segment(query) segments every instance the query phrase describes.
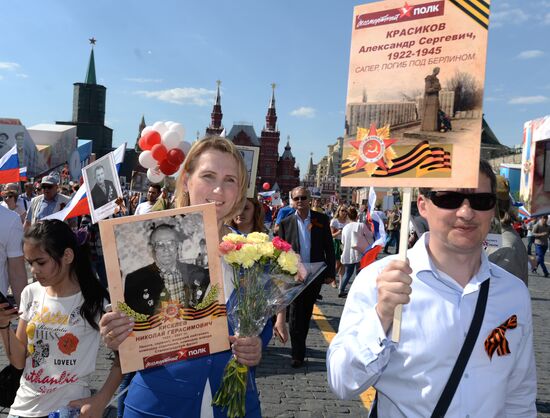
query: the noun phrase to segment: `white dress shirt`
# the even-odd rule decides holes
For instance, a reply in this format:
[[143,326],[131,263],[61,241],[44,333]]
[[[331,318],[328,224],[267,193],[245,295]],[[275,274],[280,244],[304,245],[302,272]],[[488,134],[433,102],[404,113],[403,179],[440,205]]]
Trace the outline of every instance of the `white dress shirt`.
[[[377,300],[376,277],[392,257],[388,257],[362,270],[351,287],[340,322],[338,333],[332,342],[327,353],[327,375],[330,387],[341,398],[354,398],[371,386],[378,390],[378,417],[430,417],[458,356],[473,317],[481,283],[490,276],[491,280],[485,316],[479,335],[446,417],[536,417],[536,381],[530,296],[526,286],[516,277],[488,261],[487,256],[482,252],[480,269],[464,288],[446,274],[437,270],[431,261],[426,248],[430,236],[427,232],[407,254],[413,274],[411,302],[403,307],[401,338],[400,343],[394,344],[384,332],[375,308]],[[505,334],[511,353],[502,357],[495,353],[491,360],[484,349],[484,342],[491,332],[514,314],[517,315],[517,328],[507,330]]]
[[298,213],[299,212],[295,212],[296,221],[298,232],[300,247],[300,251],[301,261],[306,263],[310,263],[311,241],[311,230],[310,226],[311,222],[311,211],[308,211],[307,219],[302,219]]

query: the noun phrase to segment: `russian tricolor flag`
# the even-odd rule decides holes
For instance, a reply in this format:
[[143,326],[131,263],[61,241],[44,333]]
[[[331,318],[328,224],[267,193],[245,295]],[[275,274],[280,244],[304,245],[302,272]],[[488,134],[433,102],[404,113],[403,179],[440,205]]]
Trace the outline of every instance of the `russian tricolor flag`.
[[14,145],[5,155],[0,158],[0,184],[5,184],[15,182],[19,182],[19,163],[16,146]]
[[[64,209],[42,219],[57,219],[62,221],[79,216],[90,214],[90,210],[87,197],[87,192],[85,183],[83,183]],[[126,147],[126,143],[125,143],[113,151],[117,170],[118,172],[123,161]]]
[[27,168],[26,166],[19,168],[19,177],[20,177],[19,181],[23,181],[24,182],[28,181],[27,172]]
[[372,230],[374,238],[374,242],[366,249],[360,261],[360,269],[364,268],[374,262],[385,244],[386,236],[383,220],[381,218],[378,212],[375,210],[376,194],[373,187],[371,186],[369,191],[368,202],[368,211],[367,216],[370,215],[370,221],[372,224]]

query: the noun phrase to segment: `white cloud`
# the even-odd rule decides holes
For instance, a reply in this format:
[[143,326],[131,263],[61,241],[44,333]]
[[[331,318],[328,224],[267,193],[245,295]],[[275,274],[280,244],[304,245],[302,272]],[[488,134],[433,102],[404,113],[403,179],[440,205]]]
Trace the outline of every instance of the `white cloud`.
[[524,23],[529,19],[529,15],[522,10],[518,8],[504,8],[504,10],[498,10],[491,13],[490,18],[490,26],[494,28],[497,27],[501,27],[508,24],[518,25]]
[[4,78],[1,74],[0,76],[0,80],[2,80]]
[[546,13],[546,14],[543,19],[543,24],[548,25],[550,25],[550,13]]
[[16,77],[25,79],[29,77],[27,74],[23,73],[18,73],[17,72]]
[[519,59],[530,59],[540,57],[544,55],[544,52],[540,50],[524,50],[526,51],[522,51],[517,57]]
[[18,63],[10,62],[0,62],[0,70],[8,70],[12,71],[16,70],[20,68],[20,66]]
[[290,114],[293,116],[305,118],[314,118],[316,114],[316,110],[314,108],[310,107],[300,107],[300,108],[293,110]]
[[183,88],[176,88],[154,91],[137,91],[134,93],[149,98],[155,98],[161,101],[177,104],[191,104],[200,106],[204,106],[212,103],[216,93],[214,90],[209,90],[202,88],[196,88],[187,87]]
[[548,97],[540,95],[536,95],[538,96],[525,96],[515,97],[509,100],[508,104],[516,105],[535,104],[544,103],[550,100]]
[[164,80],[160,79],[143,78],[135,77],[129,77],[124,79],[127,81],[138,83],[160,83]]

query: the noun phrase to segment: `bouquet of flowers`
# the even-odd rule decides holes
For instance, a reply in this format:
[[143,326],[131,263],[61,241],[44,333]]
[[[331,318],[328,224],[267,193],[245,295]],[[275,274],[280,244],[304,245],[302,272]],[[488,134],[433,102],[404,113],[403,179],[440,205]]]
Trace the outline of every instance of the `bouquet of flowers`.
[[[226,262],[231,266],[233,271],[232,280],[235,290],[227,315],[236,335],[244,337],[256,336],[260,334],[269,318],[288,305],[326,268],[325,262],[311,263],[302,263],[289,243],[277,237],[270,242],[268,234],[254,232],[245,236],[237,234],[229,234],[224,236],[219,248]],[[233,356],[225,368],[221,386],[214,397],[212,404],[223,408],[228,407],[228,417],[241,417],[245,415],[245,399],[248,377],[248,366],[239,364]]]

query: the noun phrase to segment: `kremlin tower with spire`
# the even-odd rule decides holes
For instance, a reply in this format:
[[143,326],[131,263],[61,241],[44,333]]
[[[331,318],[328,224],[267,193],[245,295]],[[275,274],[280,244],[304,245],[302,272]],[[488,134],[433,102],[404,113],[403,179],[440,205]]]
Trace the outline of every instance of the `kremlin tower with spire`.
[[57,121],[56,124],[65,125],[76,125],[77,129],[77,137],[81,139],[88,139],[92,140],[92,151],[98,158],[112,151],[112,136],[113,130],[105,125],[106,93],[106,87],[96,83],[96,77],[94,53],[95,38],[90,38],[91,49],[88,67],[86,77],[84,83],[79,82],[74,83],[72,121]]
[[[256,147],[260,148],[258,171],[256,181],[256,191],[262,191],[261,186],[267,182],[271,186],[271,190],[279,190],[283,195],[287,195],[290,190],[300,184],[299,175],[299,169],[296,165],[295,157],[292,155],[289,136],[282,156],[279,156],[279,147],[280,133],[277,126],[277,118],[274,93],[276,85],[272,84],[272,93],[267,112],[265,125],[259,138],[252,125],[243,122],[234,124],[226,137],[231,140],[237,145]],[[211,124],[206,129],[206,135],[219,135],[223,132],[220,90],[220,81],[218,85],[216,98],[211,115]]]

